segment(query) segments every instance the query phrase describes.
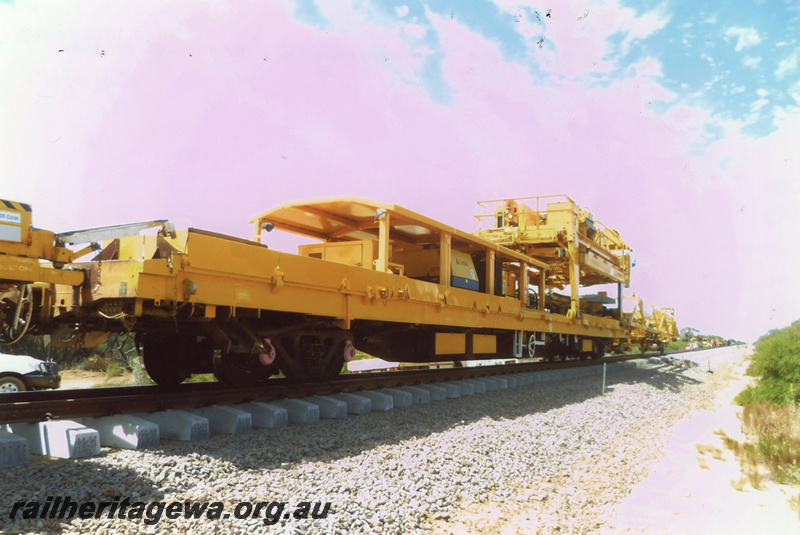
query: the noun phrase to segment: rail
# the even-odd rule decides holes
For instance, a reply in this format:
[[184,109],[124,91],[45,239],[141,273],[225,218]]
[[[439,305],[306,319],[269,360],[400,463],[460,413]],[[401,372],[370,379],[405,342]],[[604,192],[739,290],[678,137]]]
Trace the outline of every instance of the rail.
[[0,424],[106,416],[117,414],[203,407],[224,404],[239,404],[257,401],[267,402],[287,398],[294,398],[369,390],[484,377],[590,366],[643,358],[645,354],[611,356],[596,360],[576,360],[511,364],[490,366],[353,374],[343,375],[325,382],[300,381],[282,378],[268,380],[268,386],[243,389],[224,388],[217,383],[189,383],[170,388],[159,386],[134,386],[41,392],[26,392],[3,395],[0,405]]

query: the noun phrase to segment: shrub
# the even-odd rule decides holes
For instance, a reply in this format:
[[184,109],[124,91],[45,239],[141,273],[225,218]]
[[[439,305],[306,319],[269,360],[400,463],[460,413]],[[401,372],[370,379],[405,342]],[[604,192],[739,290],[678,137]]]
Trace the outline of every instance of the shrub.
[[752,363],[747,374],[758,377],[756,385],[747,387],[736,398],[736,402],[741,405],[755,404],[767,402],[779,405],[800,405],[800,319],[784,329],[771,331],[756,342]]

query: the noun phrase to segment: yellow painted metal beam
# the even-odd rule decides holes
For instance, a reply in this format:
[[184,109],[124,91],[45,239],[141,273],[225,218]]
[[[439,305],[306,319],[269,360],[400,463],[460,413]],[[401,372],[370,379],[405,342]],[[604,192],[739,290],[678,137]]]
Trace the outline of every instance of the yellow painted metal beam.
[[80,286],[84,280],[84,272],[78,271],[56,269],[48,265],[42,265],[37,258],[2,256],[0,263],[0,279],[22,283],[32,283],[39,282],[51,284],[60,284],[72,286]]
[[375,269],[380,272],[389,272],[390,240],[390,228],[391,216],[387,211],[378,222],[379,226],[378,247],[378,256]]
[[439,281],[442,286],[449,287],[451,284],[451,242],[452,238],[449,232],[442,231],[440,235],[440,244]]
[[493,250],[486,248],[486,257],[485,278],[486,282],[485,287],[485,293],[491,295],[495,295],[495,253]]

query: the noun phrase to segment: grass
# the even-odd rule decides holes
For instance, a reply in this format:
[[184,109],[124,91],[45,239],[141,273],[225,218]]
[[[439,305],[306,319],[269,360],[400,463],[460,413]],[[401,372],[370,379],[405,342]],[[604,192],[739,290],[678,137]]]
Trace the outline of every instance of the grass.
[[748,481],[752,487],[756,490],[760,490],[763,488],[763,484],[765,480],[765,476],[759,469],[758,465],[750,466],[746,474]]
[[207,374],[193,374],[182,382],[187,383],[193,383],[208,382],[212,382],[217,381],[216,376],[212,373]]
[[707,444],[696,444],[696,449],[701,455],[705,455],[706,453],[710,453],[713,459],[721,461],[726,461],[723,457],[724,451],[721,449],[715,446]]
[[684,340],[680,339],[676,341],[671,341],[667,344],[666,349],[668,351],[672,351],[676,352],[678,351],[682,351],[686,343]]
[[715,446],[708,444],[696,444],[695,446],[698,452],[702,456],[696,457],[698,461],[700,469],[710,469],[707,459],[705,455],[709,452],[713,458],[720,461],[726,461],[723,458],[723,450]]
[[747,483],[747,479],[745,476],[741,476],[738,480],[733,479],[731,480],[731,484],[734,488],[734,489],[738,491],[743,492],[745,488]]
[[124,375],[127,373],[132,373],[132,370],[128,367],[122,364],[117,361],[113,361],[108,364],[106,371],[107,378],[119,377]]
[[789,501],[791,507],[798,515],[798,519],[800,519],[800,494],[799,494],[793,498]]
[[742,430],[748,438],[743,443],[722,433],[723,442],[727,448],[734,452],[753,488],[758,488],[763,482],[765,477],[758,467],[763,466],[768,469],[772,479],[779,483],[788,484],[800,484],[800,409],[792,406],[777,406],[764,403],[756,405],[748,405],[742,410]]

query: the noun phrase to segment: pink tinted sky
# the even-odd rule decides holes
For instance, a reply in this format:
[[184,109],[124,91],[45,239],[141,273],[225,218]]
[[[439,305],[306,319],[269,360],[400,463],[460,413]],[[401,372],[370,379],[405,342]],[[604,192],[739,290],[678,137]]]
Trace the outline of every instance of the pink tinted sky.
[[[665,22],[653,13],[639,16],[613,2],[591,7],[594,16],[578,21],[587,8],[582,2],[561,9],[547,36],[556,45],[539,49],[532,43],[529,62],[508,58],[498,43],[451,16],[427,11],[427,30],[400,9],[388,12],[336,3],[337,8],[320,9],[323,27],[299,20],[292,5],[281,2],[147,2],[115,3],[84,1],[54,4],[48,2],[0,3],[0,197],[32,203],[35,225],[57,231],[167,217],[196,227],[250,237],[249,216],[288,200],[350,194],[398,204],[466,230],[474,230],[477,200],[566,193],[632,244],[637,262],[631,287],[651,305],[674,307],[680,327],[751,341],[767,331],[800,318],[800,283],[797,276],[800,186],[798,160],[800,118],[795,107],[776,113],[772,132],[754,138],[742,132],[741,120],[719,118],[700,104],[682,99],[663,85],[660,61],[646,57],[599,85],[592,78],[615,67],[603,58],[608,37],[620,31],[631,40],[657,32]],[[425,63],[434,53],[439,60],[441,93],[429,90]],[[437,35],[435,54],[422,35],[432,32]],[[517,30],[527,39],[535,37],[532,27],[521,24]],[[535,62],[541,74],[532,77],[530,62]],[[720,133],[709,140],[709,124]]]

